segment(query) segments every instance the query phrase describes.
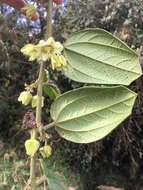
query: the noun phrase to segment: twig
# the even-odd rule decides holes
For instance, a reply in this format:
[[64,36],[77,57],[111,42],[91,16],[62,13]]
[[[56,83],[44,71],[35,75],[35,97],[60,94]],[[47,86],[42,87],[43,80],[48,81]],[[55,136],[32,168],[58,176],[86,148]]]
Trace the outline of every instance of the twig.
[[43,127],[42,129],[45,131],[50,128],[54,127],[55,126],[55,122],[53,122],[44,126]]
[[36,185],[38,186],[45,182],[46,180],[47,182],[47,177],[45,176],[43,176],[36,181]]

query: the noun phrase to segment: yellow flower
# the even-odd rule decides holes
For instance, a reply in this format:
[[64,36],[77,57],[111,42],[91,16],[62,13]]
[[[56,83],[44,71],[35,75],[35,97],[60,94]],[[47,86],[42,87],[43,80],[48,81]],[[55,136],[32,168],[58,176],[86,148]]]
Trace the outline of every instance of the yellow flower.
[[37,49],[38,47],[40,52],[40,56],[39,60],[45,61],[50,59],[53,54],[57,53],[61,53],[63,51],[63,47],[61,43],[59,42],[55,42],[55,41],[51,36],[48,40],[44,41],[45,40],[40,40],[38,45],[37,43]]
[[21,52],[25,55],[29,57],[29,61],[33,61],[37,59],[39,57],[39,53],[41,52],[38,52],[36,46],[32,44],[28,44],[24,46],[21,50]]
[[52,36],[51,38],[50,36],[50,38],[47,39],[49,40],[40,40],[38,46],[41,47],[39,46],[43,47],[48,46],[52,47],[53,46],[54,48],[55,41]]
[[49,38],[47,41],[41,40],[37,46],[36,45],[37,50],[39,53],[39,57],[37,58],[39,61],[43,60],[41,61],[46,61],[50,59],[52,52],[53,54],[53,49],[50,43],[50,42]]
[[26,106],[27,105],[31,102],[32,98],[32,94],[28,91],[24,91],[22,92],[21,93],[19,97],[18,96],[18,101],[22,102],[22,104]]
[[40,148],[40,152],[43,157],[43,158],[47,158],[51,156],[52,152],[52,150],[51,146],[47,145],[45,145],[45,146]]
[[52,56],[57,55],[55,54],[61,55],[62,50],[63,52],[63,47],[61,43],[60,42],[56,42],[51,36],[48,40],[44,41],[45,40],[40,40],[38,44],[37,45],[29,44],[25,45],[21,50],[21,51],[24,55],[29,56],[29,60],[32,61],[36,60],[41,61],[45,61],[50,60]]
[[30,139],[26,140],[25,144],[26,154],[30,156],[34,156],[34,155],[38,150],[40,145],[39,141],[38,141],[35,139]]
[[61,53],[63,50],[63,45],[59,42],[55,42],[53,45],[53,47],[55,51],[54,53],[58,54],[62,54]]
[[[38,107],[37,106],[38,96],[36,94],[34,97],[33,95],[32,102],[32,108]],[[44,97],[42,95],[42,108],[44,105]]]
[[51,65],[53,70],[58,69],[56,70],[60,70],[67,65],[67,62],[64,56],[61,54],[63,50],[63,46],[60,42],[56,42],[53,38],[54,37],[50,37],[49,39],[45,41],[46,40],[40,40],[38,44],[37,45],[29,44],[25,45],[21,50],[21,51],[24,55],[29,56],[29,61],[33,61],[35,60],[42,61],[46,61],[51,59]]
[[64,56],[62,55],[58,55],[56,54],[52,56],[51,59],[51,65],[53,70],[58,69],[56,70],[61,70],[62,68],[67,66],[67,62]]

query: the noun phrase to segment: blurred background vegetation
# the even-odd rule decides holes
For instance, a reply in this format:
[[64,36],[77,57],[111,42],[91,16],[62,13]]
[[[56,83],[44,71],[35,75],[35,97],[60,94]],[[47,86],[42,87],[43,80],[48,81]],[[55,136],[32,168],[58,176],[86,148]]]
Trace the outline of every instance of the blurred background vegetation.
[[[120,187],[129,190],[142,190],[143,184],[143,81],[141,77],[129,87],[138,93],[138,98],[132,114],[120,127],[107,137],[100,141],[86,145],[81,145],[68,142],[62,139],[56,134],[53,135],[52,147],[54,155],[51,162],[58,163],[54,160],[61,160],[57,168],[63,166],[65,175],[70,179],[69,174],[73,179],[73,184],[83,190],[96,190],[96,187],[102,185],[110,185]],[[37,74],[37,69],[38,65],[35,63],[31,64],[20,52],[20,48],[25,44],[30,42],[35,43],[42,38],[45,30],[46,21],[46,17],[43,11],[44,7],[37,3],[40,15],[40,20],[35,23],[25,19],[20,13],[14,10],[10,11],[10,7],[1,4],[0,7],[0,92],[0,151],[1,161],[7,155],[9,160],[13,163],[18,159],[26,159],[25,156],[23,144],[27,134],[22,128],[22,119],[24,115],[29,109],[22,106],[17,101],[17,97],[24,87],[24,83],[28,83],[35,80]],[[72,32],[87,28],[102,28],[111,32],[117,36],[140,54],[140,60],[142,65],[143,59],[143,0],[138,0],[67,0],[63,6],[54,6],[53,21],[53,32],[55,39],[64,42]],[[52,82],[58,86],[62,92],[81,86],[81,84],[71,81],[62,75],[58,73],[50,71]],[[49,114],[43,115],[44,121],[49,121]],[[46,100],[47,107],[51,106],[51,100]],[[10,168],[6,161],[6,166],[2,163],[3,167]],[[21,172],[27,172],[23,168]],[[4,171],[1,166],[0,170]]]

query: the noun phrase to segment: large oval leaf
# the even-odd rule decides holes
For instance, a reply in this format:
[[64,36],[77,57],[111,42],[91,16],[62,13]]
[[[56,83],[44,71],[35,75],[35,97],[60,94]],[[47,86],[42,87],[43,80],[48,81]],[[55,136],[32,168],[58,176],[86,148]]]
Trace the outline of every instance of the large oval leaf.
[[86,83],[107,84],[119,84],[128,85],[140,76],[142,72],[140,67],[138,55],[124,43],[108,32],[104,30],[100,29],[89,29],[91,30],[86,30],[78,32],[72,35],[67,41],[65,45],[65,55],[68,61],[68,66],[64,71],[67,76],[73,80],[80,82]]
[[74,90],[66,93],[58,97],[52,105],[51,110],[51,116],[56,124],[56,129],[61,136],[66,139],[74,142],[81,143],[87,143],[99,140],[105,136],[109,133],[115,128],[126,118],[131,114],[132,109],[134,102],[136,98],[136,94],[128,89],[122,86],[112,87],[96,87],[85,87]]

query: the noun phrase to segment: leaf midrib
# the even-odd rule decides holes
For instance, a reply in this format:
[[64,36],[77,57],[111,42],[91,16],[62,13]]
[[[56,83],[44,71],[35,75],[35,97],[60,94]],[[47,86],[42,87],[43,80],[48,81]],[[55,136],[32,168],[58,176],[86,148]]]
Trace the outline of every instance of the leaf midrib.
[[88,41],[84,42],[80,41],[82,42],[73,42],[64,46],[66,47],[64,48],[68,48],[73,45],[77,45],[82,44],[80,45],[86,44],[84,45],[89,44],[89,45],[92,44],[97,46],[101,46],[107,48],[111,48],[116,49],[116,50],[125,52],[133,56],[139,57],[138,56],[136,53],[137,52],[132,51],[134,50],[131,51],[127,49],[122,48],[115,46],[113,46],[109,44],[107,44],[109,45],[95,42],[90,42]]
[[[103,62],[92,58],[87,55],[85,55],[81,53],[75,51],[71,49],[66,48],[67,50],[72,52],[76,54],[80,54],[79,55],[84,57],[87,58],[87,57],[92,60],[95,61],[96,61],[106,66],[109,66],[114,68],[117,69],[128,72],[128,73],[132,73],[141,75],[141,73],[139,72],[135,72],[131,70],[124,69],[114,65],[112,65],[108,63]],[[66,57],[68,57],[67,53],[65,53],[66,55]],[[74,68],[71,64],[70,65]],[[82,72],[84,73],[83,70]]]
[[[111,125],[118,122],[119,120],[119,124],[118,125],[124,120],[118,119],[116,121],[106,124],[101,127],[93,129],[86,131],[74,131],[62,128],[62,127],[57,125],[57,127],[55,127],[68,132],[69,131],[73,133],[86,133],[90,132],[91,133],[93,131],[101,129],[99,128],[104,128],[108,125]],[[116,127],[115,125],[114,129]]]
[[[98,110],[90,112],[90,113],[78,116],[78,117],[71,118],[66,120],[60,121],[58,122],[58,118],[60,117],[60,114],[57,116],[56,123],[62,123],[65,122],[70,121],[74,119],[78,119],[86,116],[97,112],[102,111],[105,109],[109,108],[113,106],[124,102],[133,98],[135,98],[135,96],[131,96],[130,98],[127,98],[123,100],[118,102],[119,103],[115,103],[107,107],[104,107]],[[65,106],[61,111],[60,113],[64,110]],[[130,107],[128,105],[125,106]],[[74,103],[76,102],[75,100]],[[69,103],[68,106],[70,105]]]

